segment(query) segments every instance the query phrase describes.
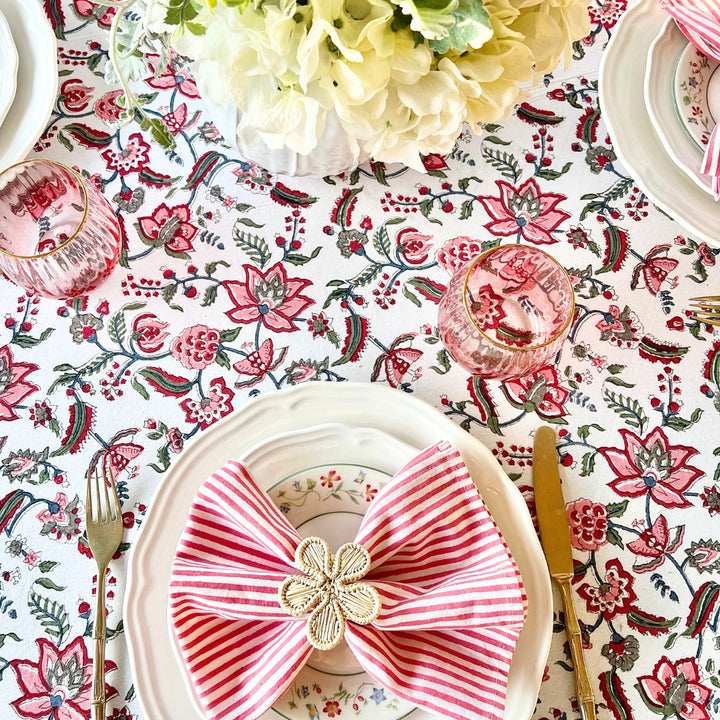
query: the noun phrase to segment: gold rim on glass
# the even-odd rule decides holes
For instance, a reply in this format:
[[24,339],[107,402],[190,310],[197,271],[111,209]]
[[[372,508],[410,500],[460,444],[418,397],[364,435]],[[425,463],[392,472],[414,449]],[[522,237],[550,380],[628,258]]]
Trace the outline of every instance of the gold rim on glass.
[[10,166],[0,173],[0,179],[7,173],[16,168],[37,163],[44,163],[60,167],[75,177],[79,184],[84,198],[84,209],[82,217],[75,230],[63,243],[46,252],[32,255],[18,255],[3,249],[0,245],[0,253],[6,256],[21,260],[29,260],[45,258],[64,248],[74,240],[80,233],[86,221],[89,211],[89,199],[86,185],[83,178],[78,173],[68,166],[57,161],[45,158],[36,158],[38,159],[25,160]]
[[474,259],[468,268],[463,279],[462,298],[465,312],[476,330],[491,344],[503,350],[514,352],[533,352],[543,348],[554,342],[563,335],[570,325],[574,316],[575,306],[575,295],[573,286],[569,275],[565,269],[553,256],[541,249],[533,246],[519,245],[515,246],[543,255],[560,270],[567,283],[570,294],[570,311],[564,324],[551,338],[541,344],[523,347],[514,347],[498,341],[490,336],[480,328],[468,305],[467,288],[470,276],[475,267],[489,255],[510,247],[509,245],[499,245],[484,252]]

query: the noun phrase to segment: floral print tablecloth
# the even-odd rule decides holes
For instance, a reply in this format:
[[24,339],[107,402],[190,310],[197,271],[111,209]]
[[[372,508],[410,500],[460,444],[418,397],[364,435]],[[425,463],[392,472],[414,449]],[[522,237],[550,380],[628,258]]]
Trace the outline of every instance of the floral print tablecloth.
[[[66,303],[38,299],[0,280],[0,703],[5,717],[81,720],[89,711],[92,584],[95,568],[84,537],[84,473],[94,453],[106,454],[122,496],[125,539],[109,574],[108,651],[109,716],[143,720],[129,668],[121,615],[127,557],[155,488],[188,442],[255,396],[305,382],[380,382],[436,405],[489,447],[532,507],[531,434],[543,422],[556,427],[576,566],[575,590],[601,720],[662,717],[696,720],[720,716],[720,331],[689,319],[688,297],[720,291],[720,246],[699,242],[652,205],[617,160],[598,103],[597,69],[604,48],[626,0],[591,0],[592,35],[575,47],[576,63],[549,79],[505,122],[461,137],[450,157],[426,157],[427,174],[369,163],[343,177],[302,179],[272,175],[225,147],[180,58],[169,72],[137,83],[149,113],[166,118],[178,144],[174,155],[166,156],[137,124],[115,132],[104,122],[119,116],[118,91],[103,82],[112,10],[85,0],[44,0],[58,39],[59,95],[49,124],[33,153],[75,165],[107,195],[123,222],[124,242],[121,264],[108,282],[86,298]],[[484,246],[515,242],[541,246],[560,260],[576,279],[577,313],[569,339],[554,363],[525,378],[502,382],[470,377],[449,359],[436,336],[437,301],[453,269]],[[578,718],[562,613],[556,609],[553,641],[535,719]],[[389,702],[381,688],[358,700],[315,688],[297,702],[310,718],[353,718]]]

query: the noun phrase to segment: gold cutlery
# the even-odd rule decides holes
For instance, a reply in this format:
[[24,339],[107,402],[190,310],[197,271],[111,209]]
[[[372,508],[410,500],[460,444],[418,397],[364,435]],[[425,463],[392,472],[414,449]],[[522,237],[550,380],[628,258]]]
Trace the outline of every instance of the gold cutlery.
[[712,325],[720,326],[720,296],[705,296],[701,297],[691,298],[690,306],[693,310],[692,319],[697,320]]
[[533,476],[536,507],[543,549],[551,576],[560,589],[565,617],[566,630],[574,667],[576,696],[583,720],[596,720],[596,715],[592,688],[583,653],[581,633],[573,603],[570,584],[573,576],[573,565],[570,534],[559,474],[555,431],[549,427],[540,427],[535,434],[533,454]]
[[96,594],[96,609],[92,636],[94,641],[93,672],[91,710],[91,720],[105,720],[105,650],[106,632],[105,609],[105,577],[108,564],[120,545],[123,534],[123,525],[120,504],[115,484],[108,475],[102,460],[91,465],[87,475],[86,516],[86,528],[88,544],[98,567]]

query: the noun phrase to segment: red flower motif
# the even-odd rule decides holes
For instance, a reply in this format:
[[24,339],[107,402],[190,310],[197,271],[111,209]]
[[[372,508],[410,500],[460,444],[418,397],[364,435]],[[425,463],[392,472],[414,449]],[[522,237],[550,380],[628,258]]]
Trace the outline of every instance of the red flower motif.
[[179,453],[182,449],[184,445],[184,437],[177,427],[173,427],[167,430],[168,447],[170,451],[174,453]]
[[164,340],[170,334],[164,330],[170,325],[168,323],[160,320],[152,313],[143,313],[135,318],[133,325],[133,335],[139,349],[146,354],[152,354],[158,352],[162,347]]
[[609,620],[619,614],[628,614],[632,604],[637,598],[632,586],[633,582],[633,577],[622,569],[619,560],[614,559],[606,562],[606,571],[604,580],[596,587],[585,583],[580,586],[577,591],[580,596],[585,599],[588,612],[602,612],[605,620]]
[[711,689],[701,684],[695,658],[680,659],[675,663],[671,662],[667,656],[663,656],[654,667],[651,675],[639,676],[638,687],[646,703],[657,712],[667,718],[671,713],[679,720],[711,720],[706,706],[711,694]]
[[716,262],[715,256],[718,251],[709,247],[707,243],[703,242],[698,246],[697,250],[698,254],[705,265],[710,266],[714,266]]
[[617,22],[619,18],[625,10],[627,6],[627,0],[604,0],[600,6],[590,6],[588,9],[590,16],[591,22],[595,24],[601,24],[607,29],[612,28]]
[[444,156],[434,153],[429,154],[421,157],[421,160],[425,169],[429,171],[434,170],[442,170],[448,167]]
[[88,107],[92,93],[92,88],[84,85],[79,78],[71,78],[64,81],[61,87],[58,100],[65,108],[69,112],[80,112]]
[[522,408],[527,412],[535,411],[539,417],[548,420],[562,417],[565,413],[564,403],[569,395],[569,391],[560,385],[554,367],[546,366],[538,371],[522,377],[503,381],[502,388],[507,398],[515,407]]
[[661,254],[666,252],[672,247],[669,245],[659,245],[652,249],[647,255],[645,260],[634,267],[631,285],[632,290],[639,286],[639,280],[641,273],[647,289],[656,296],[667,277],[677,266],[679,261]]
[[133,172],[139,172],[146,167],[149,161],[149,155],[150,147],[143,139],[141,133],[133,133],[129,138],[126,147],[120,151],[109,148],[104,151],[101,155],[105,160],[109,170],[116,171],[123,177]]
[[76,11],[81,17],[88,18],[95,14],[98,24],[104,27],[109,27],[117,10],[115,7],[107,8],[100,7],[95,3],[90,0],[73,0]]
[[491,285],[488,284],[471,291],[468,287],[468,296],[470,300],[469,309],[479,329],[482,330],[497,329],[502,319],[507,316],[503,308],[504,300],[502,296],[494,293]]
[[670,530],[666,519],[664,515],[660,515],[650,529],[644,530],[638,539],[627,544],[627,548],[632,552],[643,557],[644,561],[638,559],[632,568],[639,573],[648,572],[658,567],[664,562],[666,555],[675,551],[683,540],[685,526],[679,526]]
[[565,195],[541,192],[534,178],[530,178],[517,189],[505,181],[495,181],[500,190],[500,197],[481,196],[477,197],[493,220],[484,226],[492,233],[503,236],[520,235],[529,242],[544,244],[558,242],[550,233],[571,215],[555,208],[559,202],[566,199]]
[[603,455],[617,476],[609,485],[621,496],[638,497],[649,492],[652,500],[665,507],[687,507],[691,504],[682,493],[704,472],[697,468],[686,463],[688,459],[699,452],[695,448],[679,445],[671,446],[662,429],[657,427],[643,440],[633,433],[624,429],[619,430],[624,443],[624,450],[612,448],[599,448],[599,452]]
[[117,101],[119,97],[123,96],[123,90],[115,90],[104,94],[101,98],[94,103],[94,112],[96,116],[105,122],[112,123],[118,120],[125,109],[118,105]]
[[247,380],[239,380],[235,383],[235,387],[251,387],[257,384],[263,380],[267,373],[272,371],[278,367],[284,359],[288,349],[287,347],[281,348],[277,358],[274,358],[274,348],[272,339],[268,338],[262,344],[259,349],[252,352],[240,361],[233,365],[233,369],[242,375],[247,375],[251,377]]
[[187,398],[179,404],[186,413],[186,421],[190,423],[198,423],[202,431],[233,411],[232,401],[234,393],[226,384],[224,378],[216,378],[210,382],[208,394],[199,400]]
[[14,409],[26,397],[33,392],[37,391],[38,387],[31,383],[25,381],[25,377],[38,369],[38,365],[27,363],[18,363],[14,362],[9,346],[7,345],[0,348],[0,421],[8,421],[15,420],[19,417]]
[[566,510],[571,536],[572,545],[580,551],[595,551],[601,546],[607,543],[607,527],[608,521],[607,510],[605,506],[584,498],[581,498],[568,504]]
[[245,282],[228,281],[223,284],[234,306],[232,310],[226,312],[227,316],[236,323],[251,323],[260,320],[269,329],[276,332],[291,332],[298,329],[293,321],[304,309],[315,302],[299,292],[311,283],[310,279],[288,278],[282,263],[278,262],[265,273],[251,265],[243,265],[246,276]]
[[186,205],[180,205],[169,208],[164,202],[153,211],[152,216],[143,216],[138,219],[138,224],[141,232],[146,241],[157,247],[164,246],[169,253],[185,253],[194,249],[191,241],[199,229],[190,222],[190,208]]
[[419,233],[415,228],[404,228],[398,232],[396,239],[399,255],[410,265],[420,265],[427,261],[430,252],[432,248],[430,236]]
[[331,718],[341,714],[341,709],[339,703],[340,702],[328,700],[323,708],[323,712],[327,714]]
[[464,236],[458,236],[446,242],[439,251],[436,258],[439,265],[450,274],[453,274],[472,259],[482,253],[482,245],[481,241]]
[[117,482],[118,476],[128,466],[129,462],[139,456],[144,450],[143,446],[133,443],[113,442],[119,438],[136,432],[136,429],[123,431],[115,436],[109,447],[99,455],[98,460],[107,471],[115,482]]
[[[396,388],[400,386],[406,381],[411,369],[412,364],[422,357],[422,351],[418,349],[403,347],[399,347],[392,350],[384,356],[383,362],[386,376],[390,385]],[[416,379],[417,375],[412,379]]]
[[213,364],[217,356],[221,339],[220,331],[201,324],[184,329],[171,343],[170,352],[183,366],[189,369],[203,369]]
[[[52,717],[58,720],[86,720],[90,713],[92,676],[92,666],[82,637],[77,637],[61,651],[45,638],[38,638],[39,658],[37,662],[26,660],[12,660],[9,664],[16,674],[16,679],[23,696],[10,703],[21,717],[33,720]],[[117,696],[117,690],[106,683],[106,698]],[[114,662],[106,660],[105,665],[106,672],[117,668]]]
[[163,117],[163,121],[173,135],[177,134],[182,130],[191,127],[197,119],[198,115],[197,112],[189,124],[187,121],[187,105],[182,102],[174,111],[166,113]]

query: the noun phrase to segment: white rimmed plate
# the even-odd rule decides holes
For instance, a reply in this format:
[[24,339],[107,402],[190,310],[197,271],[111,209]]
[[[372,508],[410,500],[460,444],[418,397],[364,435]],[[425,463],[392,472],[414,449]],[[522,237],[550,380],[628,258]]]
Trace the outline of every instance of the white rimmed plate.
[[649,49],[645,75],[644,92],[648,113],[658,136],[662,142],[668,154],[679,168],[700,188],[707,193],[713,193],[710,177],[700,172],[702,154],[686,131],[676,109],[674,98],[675,71],[678,58],[686,46],[686,40],[672,18],[667,19]]
[[720,241],[720,204],[690,180],[668,155],[655,131],[645,104],[643,88],[647,53],[652,42],[662,28],[667,16],[655,0],[640,0],[623,14],[604,53],[600,68],[600,99],[604,120],[608,128],[618,158],[652,202],[673,217],[697,238],[717,245]]
[[4,14],[0,11],[0,125],[1,125],[13,101],[16,91],[18,60],[18,55],[11,31]]
[[720,118],[720,63],[707,57],[687,41],[676,62],[673,80],[673,98],[676,111],[681,124],[699,152],[703,155],[713,129]]
[[519,566],[528,598],[528,616],[517,645],[510,672],[505,716],[514,720],[525,720],[533,714],[552,635],[552,596],[546,564],[527,508],[522,496],[484,445],[434,408],[408,394],[375,384],[318,382],[259,396],[200,435],[186,449],[157,487],[139,535],[130,552],[124,614],[131,667],[140,704],[147,720],[196,720],[200,718],[188,694],[175,661],[167,624],[167,598],[172,556],[197,489],[210,474],[230,458],[237,457],[270,436],[324,423],[340,423],[356,427],[371,427],[419,449],[444,438],[456,445]]
[[14,99],[0,128],[0,171],[24,159],[44,130],[56,99],[58,78],[57,65],[57,45],[55,36],[40,3],[35,0],[0,0],[0,10],[5,16],[10,27],[18,55],[17,87]]

